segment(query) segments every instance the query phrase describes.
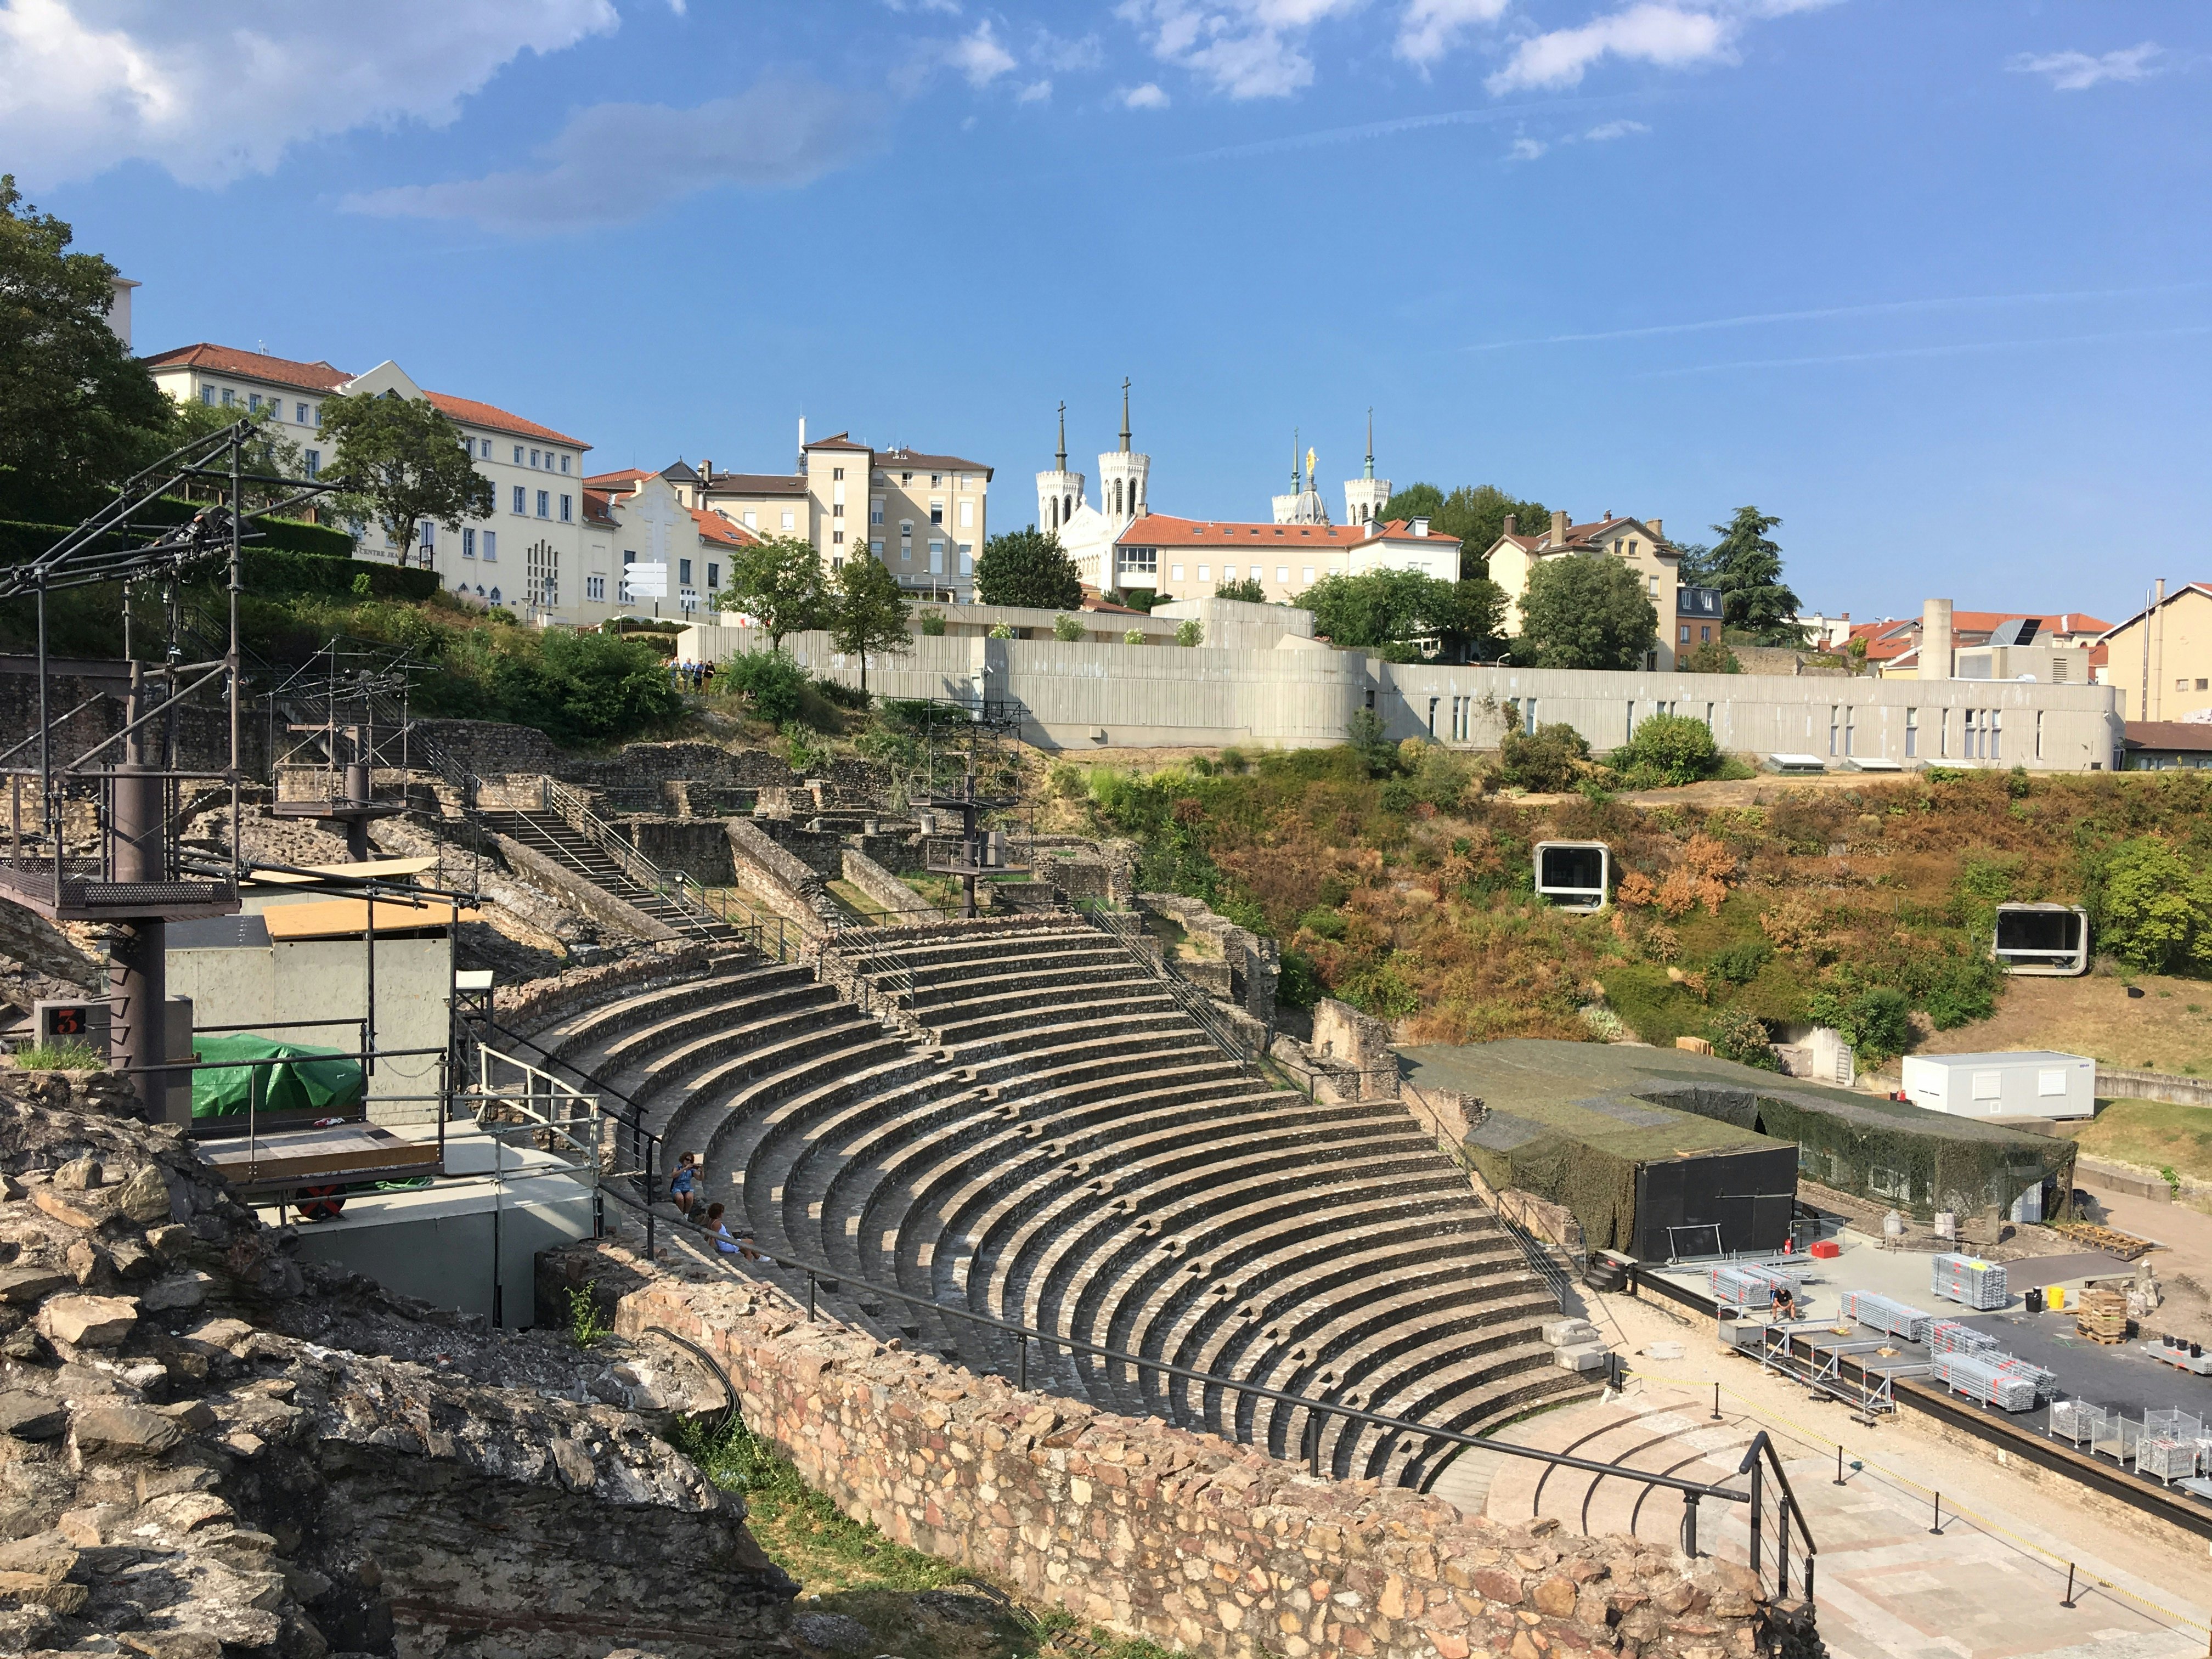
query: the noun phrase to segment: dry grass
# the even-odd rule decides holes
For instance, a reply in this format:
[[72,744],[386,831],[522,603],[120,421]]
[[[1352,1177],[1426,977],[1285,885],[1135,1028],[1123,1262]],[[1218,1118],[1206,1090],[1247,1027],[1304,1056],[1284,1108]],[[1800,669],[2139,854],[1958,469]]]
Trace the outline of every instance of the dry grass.
[[[2099,975],[2079,979],[2009,978],[1995,1017],[1967,1027],[1928,1035],[1919,1045],[1919,1051],[1934,1054],[2039,1048],[2088,1055],[2108,1066],[2212,1078],[2212,983],[2154,975],[2122,976]],[[2130,982],[2145,994],[2138,999],[2127,994]]]
[[2170,1168],[2181,1176],[2212,1180],[2212,1108],[2134,1099],[2118,1099],[2108,1103],[2094,1121],[2063,1128],[2086,1153],[2154,1170]]

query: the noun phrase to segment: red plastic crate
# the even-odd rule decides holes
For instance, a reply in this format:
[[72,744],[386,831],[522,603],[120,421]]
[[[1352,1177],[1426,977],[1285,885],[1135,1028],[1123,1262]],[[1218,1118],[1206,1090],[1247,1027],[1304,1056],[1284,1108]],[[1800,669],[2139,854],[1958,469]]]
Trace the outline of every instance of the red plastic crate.
[[1814,1257],[1823,1259],[1835,1259],[1840,1256],[1840,1246],[1835,1240],[1819,1240],[1809,1245],[1809,1254]]

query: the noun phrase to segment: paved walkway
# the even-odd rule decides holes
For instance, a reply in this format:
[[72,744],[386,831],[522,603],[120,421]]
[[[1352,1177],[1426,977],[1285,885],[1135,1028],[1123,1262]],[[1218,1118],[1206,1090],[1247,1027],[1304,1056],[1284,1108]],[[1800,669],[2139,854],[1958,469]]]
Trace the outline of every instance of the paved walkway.
[[[2212,1556],[2176,1534],[2141,1532],[2065,1506],[2059,1489],[2022,1480],[1984,1458],[1946,1443],[1907,1414],[1869,1431],[1796,1385],[1720,1352],[1705,1327],[1685,1328],[1635,1297],[1600,1297],[1588,1312],[1642,1370],[1620,1397],[1536,1417],[1507,1431],[1516,1442],[1728,1485],[1752,1437],[1763,1427],[1775,1442],[1820,1548],[1817,1597],[1822,1637],[1836,1659],[2187,1659],[2205,1653],[2212,1597]],[[1437,1494],[1504,1521],[1551,1515],[1572,1529],[1674,1541],[1681,1519],[1680,1499],[1616,1478],[1590,1478],[1505,1456],[1469,1453],[1443,1473]],[[1700,1546],[1739,1562],[1747,1559],[1747,1528],[1741,1506],[1701,1505]],[[1680,1359],[1642,1358],[1652,1343],[1680,1343]],[[2069,1561],[2076,1566],[2075,1606],[2063,1607]],[[1932,1534],[1935,1490],[1943,1492],[1942,1531]],[[1844,1443],[1844,1486],[1835,1482],[1838,1438]],[[1714,1382],[1722,1384],[1721,1420],[1712,1419]]]

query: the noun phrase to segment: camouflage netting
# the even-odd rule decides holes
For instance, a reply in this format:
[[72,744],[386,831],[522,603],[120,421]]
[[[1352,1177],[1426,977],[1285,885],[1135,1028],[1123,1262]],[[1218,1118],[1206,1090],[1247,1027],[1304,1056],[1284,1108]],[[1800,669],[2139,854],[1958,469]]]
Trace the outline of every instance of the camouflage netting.
[[1965,1215],[2008,1209],[2023,1191],[2049,1181],[2056,1188],[2046,1211],[2065,1212],[2072,1184],[2075,1143],[1948,1115],[1869,1095],[1830,1088],[1680,1050],[1520,1039],[1474,1046],[1403,1049],[1417,1082],[1463,1091],[1484,1100],[1491,1115],[1469,1139],[1468,1151],[1486,1179],[1567,1205],[1582,1223],[1590,1248],[1631,1249],[1638,1165],[1662,1160],[1794,1146],[1803,1177],[1929,1218],[1941,1207]]

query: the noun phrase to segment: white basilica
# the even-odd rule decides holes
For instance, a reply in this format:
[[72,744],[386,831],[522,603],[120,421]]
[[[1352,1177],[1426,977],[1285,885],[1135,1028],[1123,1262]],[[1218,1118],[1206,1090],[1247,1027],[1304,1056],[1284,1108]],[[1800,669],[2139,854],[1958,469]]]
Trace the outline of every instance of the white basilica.
[[1067,470],[1064,402],[1060,407],[1060,434],[1054,469],[1037,474],[1039,528],[1054,532],[1086,585],[1103,592],[1114,587],[1111,551],[1121,532],[1135,520],[1149,512],[1148,482],[1150,457],[1132,451],[1128,405],[1129,381],[1123,382],[1123,416],[1118,450],[1099,455],[1101,502],[1095,507],[1085,500],[1086,475]]

